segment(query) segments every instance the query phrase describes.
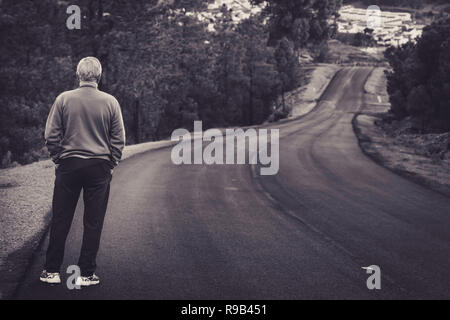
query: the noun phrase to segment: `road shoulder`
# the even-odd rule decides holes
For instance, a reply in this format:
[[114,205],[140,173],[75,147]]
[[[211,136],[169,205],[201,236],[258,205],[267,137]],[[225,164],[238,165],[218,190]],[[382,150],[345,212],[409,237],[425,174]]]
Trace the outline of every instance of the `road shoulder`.
[[[51,205],[54,177],[54,164],[49,160],[44,160],[21,166],[0,170],[0,222],[2,229],[2,234],[0,240],[0,299],[7,299],[11,297],[26,271],[33,254],[40,244],[45,235],[49,225],[51,214]],[[167,140],[144,143],[136,145],[126,146],[123,153],[122,161],[140,153],[167,147],[173,145],[173,141]]]
[[365,102],[360,113],[356,114],[352,123],[362,151],[376,162],[394,172],[413,181],[450,197],[450,152],[446,144],[450,142],[450,134],[430,134],[424,135],[412,133],[406,123],[386,121],[388,117],[387,111],[390,107],[386,90],[386,79],[382,68],[375,68],[367,81],[365,87]]

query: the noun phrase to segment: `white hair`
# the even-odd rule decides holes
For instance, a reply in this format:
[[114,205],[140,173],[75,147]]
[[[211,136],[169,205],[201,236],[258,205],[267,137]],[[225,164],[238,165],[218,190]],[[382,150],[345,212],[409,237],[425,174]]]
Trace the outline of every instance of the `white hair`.
[[79,63],[78,64],[76,73],[79,80],[82,81],[94,81],[98,83],[100,79],[102,71],[102,67],[100,62],[97,58],[93,57],[86,57],[82,59],[81,59]]

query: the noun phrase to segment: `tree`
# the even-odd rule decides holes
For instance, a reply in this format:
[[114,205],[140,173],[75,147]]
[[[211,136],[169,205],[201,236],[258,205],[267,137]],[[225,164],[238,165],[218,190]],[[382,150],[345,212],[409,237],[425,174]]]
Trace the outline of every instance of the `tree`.
[[363,31],[364,31],[364,34],[372,35],[374,31],[374,29],[366,27]]
[[[342,0],[267,0],[251,0],[251,3],[258,5],[265,4],[264,13],[269,19],[270,34],[269,39],[269,44],[275,46],[279,40],[285,37],[294,43],[295,51],[303,47],[308,43],[320,43],[327,40],[333,33],[336,28],[336,20],[338,16],[338,11],[342,3]],[[333,21],[330,25],[329,20]]]
[[70,49],[65,43],[64,31],[55,27],[60,23],[64,26],[64,16],[59,6],[56,2],[48,0],[38,1],[17,0],[15,1],[3,1],[0,10],[0,110],[2,115],[0,119],[0,158],[8,154],[11,161],[27,162],[38,159],[44,154],[41,150],[43,146],[43,122],[56,95],[65,87],[73,84],[74,78],[68,77],[66,72],[71,68],[71,61],[67,58]]
[[266,46],[268,34],[267,30],[259,16],[245,20],[238,26],[238,30],[245,53],[243,64],[243,72],[247,79],[248,102],[243,105],[243,114],[244,124],[259,123],[265,120],[270,112],[270,108],[279,93],[278,89],[279,85],[278,72],[273,62],[274,50]]
[[391,103],[391,111],[399,118],[410,116],[421,121],[421,130],[429,129],[434,130],[450,130],[450,96],[449,92],[450,84],[450,66],[449,62],[450,54],[450,18],[437,21],[424,28],[422,36],[416,44],[408,43],[398,48],[391,47],[386,50],[385,55],[393,70],[387,74],[388,84],[388,91]]
[[281,91],[283,110],[286,110],[284,95],[285,92],[292,90],[298,86],[300,77],[299,72],[300,68],[299,61],[295,55],[294,48],[291,42],[287,38],[283,38],[279,43],[275,52],[275,57],[277,64],[277,68],[279,75],[281,86]]
[[369,33],[363,33],[359,32],[355,34],[353,40],[353,44],[354,46],[367,47],[371,47],[376,45],[376,42],[372,35]]

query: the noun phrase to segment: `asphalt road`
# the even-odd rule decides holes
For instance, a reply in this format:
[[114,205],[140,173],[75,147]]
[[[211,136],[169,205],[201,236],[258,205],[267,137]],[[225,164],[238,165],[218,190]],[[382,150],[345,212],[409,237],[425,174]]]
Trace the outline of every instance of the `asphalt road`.
[[[450,199],[411,182],[375,164],[360,151],[351,124],[351,118],[364,104],[363,86],[371,68],[344,68],[331,82],[318,106],[311,113],[297,120],[269,126],[280,129],[280,172],[274,176],[259,176],[256,165],[173,165],[170,160],[170,148],[148,152],[125,160],[115,171],[99,256],[97,273],[102,279],[100,286],[69,291],[64,284],[52,286],[40,283],[38,279],[43,263],[46,241],[37,253],[15,298],[22,299],[335,299],[450,298]],[[81,243],[82,227],[82,201],[80,201],[73,226],[68,239],[63,269],[77,261]],[[361,268],[377,264],[381,269],[381,290],[368,290],[366,286],[367,273]]]

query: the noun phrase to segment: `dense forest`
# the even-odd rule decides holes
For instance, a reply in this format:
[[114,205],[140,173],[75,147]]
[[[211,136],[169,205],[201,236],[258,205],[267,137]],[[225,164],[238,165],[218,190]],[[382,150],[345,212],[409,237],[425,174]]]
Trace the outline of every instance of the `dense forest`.
[[[98,56],[103,66],[103,73],[99,88],[116,96],[121,105],[127,133],[127,144],[156,140],[167,137],[173,129],[181,127],[191,129],[194,120],[201,119],[206,127],[260,124],[269,116],[281,94],[298,86],[299,74],[298,49],[310,43],[323,43],[332,32],[333,26],[326,19],[335,17],[341,0],[268,1],[262,14],[253,16],[237,24],[232,21],[231,11],[224,7],[216,19],[198,19],[198,14],[203,13],[209,0],[138,0],[128,1],[82,0],[71,3],[60,0],[2,0],[0,4],[0,158],[3,168],[14,162],[28,163],[46,156],[43,138],[43,129],[51,104],[59,93],[76,87],[75,68],[81,57]],[[81,29],[70,30],[65,26],[69,15],[66,11],[70,4],[77,4],[81,10]],[[301,11],[291,11],[301,3]],[[207,28],[213,22],[214,32]]]
[[398,48],[391,47],[386,50],[385,55],[393,70],[387,74],[388,84],[387,90],[390,96],[391,108],[392,113],[399,119],[410,117],[417,122],[417,126],[422,132],[437,131],[450,131],[450,17],[435,22],[424,28],[422,37],[416,43],[408,43]]

